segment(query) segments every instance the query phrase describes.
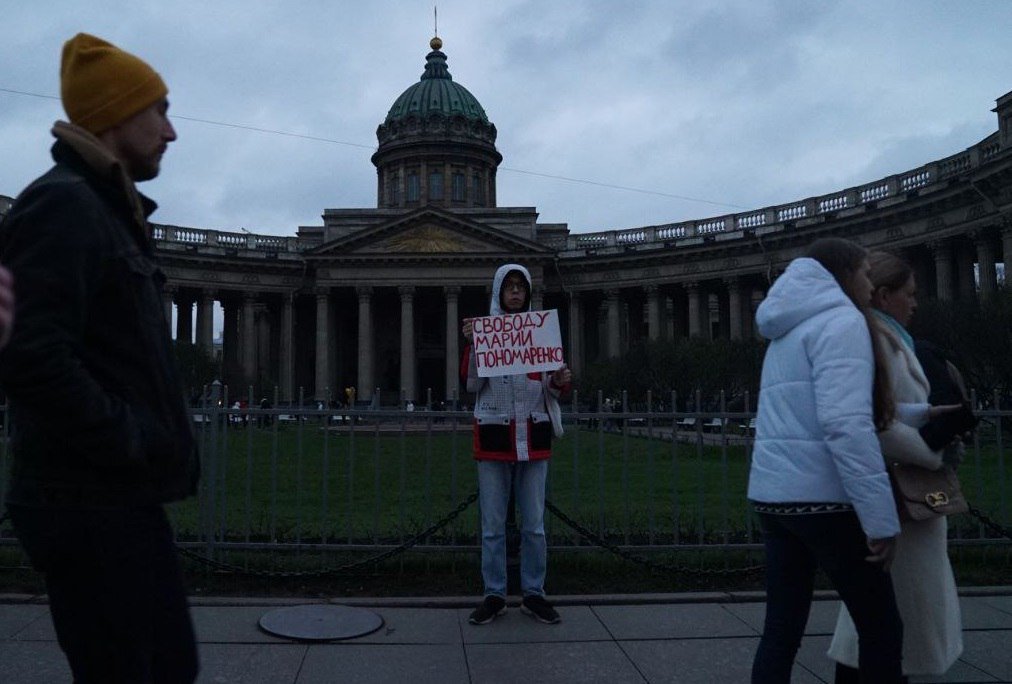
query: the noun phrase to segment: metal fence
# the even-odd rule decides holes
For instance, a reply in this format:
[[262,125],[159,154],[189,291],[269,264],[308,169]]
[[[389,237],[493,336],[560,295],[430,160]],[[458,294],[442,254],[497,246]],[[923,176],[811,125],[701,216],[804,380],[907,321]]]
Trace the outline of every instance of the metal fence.
[[[372,408],[230,408],[213,405],[191,409],[202,460],[202,476],[197,497],[169,506],[179,546],[212,561],[223,551],[239,550],[254,553],[333,551],[380,553],[412,546],[419,551],[477,551],[480,539],[470,411],[438,409],[429,404],[411,410]],[[755,423],[754,411],[700,410],[698,396],[692,411],[659,411],[651,400],[633,407],[623,396],[606,412],[599,396],[593,411],[575,399],[562,411],[566,434],[554,442],[548,480],[546,530],[551,548],[579,551],[596,550],[601,546],[633,553],[654,551],[760,549],[759,533],[745,496]],[[950,538],[953,545],[1009,545],[1000,528],[1009,524],[1010,474],[1005,445],[1012,434],[1012,411],[986,407],[959,471],[966,498],[1000,526],[991,526],[969,515],[950,517]],[[5,491],[9,464],[6,412],[0,453],[0,485]],[[15,543],[7,525],[0,529],[0,544]],[[676,396],[666,406],[678,406]]]

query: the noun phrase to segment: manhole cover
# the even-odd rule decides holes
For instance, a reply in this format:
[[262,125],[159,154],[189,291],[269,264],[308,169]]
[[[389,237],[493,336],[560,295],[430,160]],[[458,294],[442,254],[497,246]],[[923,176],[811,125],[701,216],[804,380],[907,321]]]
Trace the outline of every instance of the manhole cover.
[[260,628],[267,633],[284,638],[305,641],[326,641],[346,639],[369,634],[379,629],[383,624],[383,619],[377,614],[364,609],[338,605],[322,604],[310,604],[272,610],[262,616],[259,622]]

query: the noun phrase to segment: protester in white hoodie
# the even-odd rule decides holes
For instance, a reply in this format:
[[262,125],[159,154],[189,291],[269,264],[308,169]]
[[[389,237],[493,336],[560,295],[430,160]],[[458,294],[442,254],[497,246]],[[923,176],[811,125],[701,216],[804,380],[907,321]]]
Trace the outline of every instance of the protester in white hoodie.
[[893,496],[876,435],[876,426],[887,425],[893,410],[885,378],[875,373],[875,354],[863,310],[869,303],[872,291],[865,250],[851,241],[827,237],[812,244],[805,257],[794,260],[772,287],[756,314],[759,332],[771,341],[763,363],[755,444],[747,494],[762,523],[767,562],[767,608],[763,634],[753,664],[752,683],[789,682],[792,666],[808,618],[816,568],[822,566],[854,618],[861,641],[860,668],[863,681],[902,682],[901,667],[902,626],[887,569],[900,530]]
[[[558,398],[569,389],[573,375],[566,364],[554,371],[492,377],[479,377],[473,342],[473,320],[464,319],[461,330],[468,342],[463,354],[461,372],[468,391],[475,393],[473,456],[477,462],[482,533],[481,563],[485,597],[469,617],[470,624],[486,625],[506,611],[507,576],[505,531],[510,491],[514,491],[521,520],[520,582],[523,593],[521,610],[545,624],[559,623],[560,616],[545,596],[544,584],[547,565],[547,546],[544,528],[545,490],[552,438],[562,436],[561,413]],[[489,316],[530,311],[532,279],[527,269],[520,264],[505,264],[497,269],[493,279]]]

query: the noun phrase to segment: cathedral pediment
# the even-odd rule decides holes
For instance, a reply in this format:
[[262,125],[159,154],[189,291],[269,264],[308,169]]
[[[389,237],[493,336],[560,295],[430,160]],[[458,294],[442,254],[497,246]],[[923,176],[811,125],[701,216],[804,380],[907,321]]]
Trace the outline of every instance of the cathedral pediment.
[[455,213],[429,207],[418,210],[381,224],[372,226],[324,244],[307,253],[308,257],[340,258],[373,257],[433,257],[458,255],[479,256],[486,255],[495,257],[511,254],[538,254],[551,252],[546,246]]
[[428,223],[406,229],[387,238],[362,247],[356,253],[424,253],[428,254],[460,252],[478,252],[501,251],[501,246],[493,246],[463,232],[433,223]]

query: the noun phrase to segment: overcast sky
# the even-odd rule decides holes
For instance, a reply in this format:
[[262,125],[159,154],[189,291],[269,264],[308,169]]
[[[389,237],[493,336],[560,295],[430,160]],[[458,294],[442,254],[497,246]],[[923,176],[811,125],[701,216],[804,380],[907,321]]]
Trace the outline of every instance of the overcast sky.
[[[782,203],[863,183],[961,151],[995,130],[994,100],[1012,89],[1012,0],[747,0],[722,2],[699,0],[439,0],[439,31],[453,79],[473,92],[499,131],[497,146],[504,158],[498,177],[499,206],[537,206],[542,222],[567,222],[573,232],[624,228],[713,216]],[[433,30],[432,1],[133,0],[0,0],[0,194],[14,195],[49,166],[50,124],[65,116],[57,99],[61,43],[79,31],[94,33],[149,61],[167,81],[178,139],[163,158],[162,175],[141,189],[159,202],[158,223],[292,235],[299,225],[319,225],[324,207],[375,207],[376,173],[369,159],[376,143],[375,132],[396,97],[420,77]],[[653,194],[545,178],[534,173],[644,190]],[[202,123],[194,119],[279,131],[282,135]]]

